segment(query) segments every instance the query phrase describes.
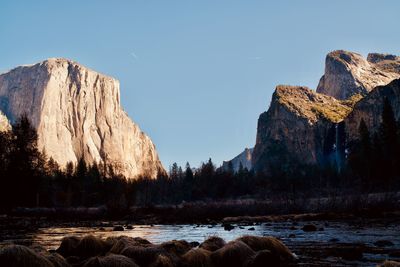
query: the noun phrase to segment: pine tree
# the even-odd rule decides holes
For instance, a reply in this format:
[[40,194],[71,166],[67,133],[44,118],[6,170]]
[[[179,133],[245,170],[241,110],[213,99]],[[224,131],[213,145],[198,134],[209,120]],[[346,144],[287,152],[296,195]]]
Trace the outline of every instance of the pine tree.
[[367,156],[369,156],[371,152],[371,143],[370,134],[364,119],[362,119],[359,126],[359,132],[360,142],[361,148],[360,146],[361,152],[361,153]]
[[18,118],[12,129],[12,146],[10,154],[9,179],[12,179],[11,187],[12,187],[11,191],[15,199],[14,204],[17,205],[23,205],[32,206],[37,204],[37,195],[39,191],[40,180],[43,176],[44,164],[44,159],[37,146],[37,141],[38,137],[36,131],[30,122],[26,114],[24,114]]
[[185,178],[186,180],[190,180],[190,182],[193,178],[193,172],[189,163],[190,162],[187,162],[185,168]]
[[389,186],[396,173],[397,167],[396,165],[398,156],[399,147],[397,133],[398,132],[397,125],[391,104],[387,98],[385,98],[383,107],[382,116],[381,115],[382,120],[379,133],[380,133],[381,148],[383,155],[384,164],[381,170],[384,177],[388,182],[385,186]]
[[388,99],[386,97],[385,99],[383,108],[382,117],[381,115],[382,120],[380,128],[380,136],[382,143],[383,148],[382,146],[383,151],[388,158],[394,156],[395,149],[397,148],[397,124],[394,115],[392,107]]

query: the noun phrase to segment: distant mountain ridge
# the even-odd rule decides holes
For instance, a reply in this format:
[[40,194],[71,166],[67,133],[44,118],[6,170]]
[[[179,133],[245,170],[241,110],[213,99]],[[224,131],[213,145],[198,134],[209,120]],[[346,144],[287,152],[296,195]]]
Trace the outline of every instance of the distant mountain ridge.
[[253,148],[245,148],[245,150],[233,159],[229,161],[224,161],[222,165],[223,170],[228,171],[229,171],[231,167],[231,171],[238,172],[242,166],[243,169],[251,170],[252,168],[252,158]]
[[142,176],[154,178],[165,171],[160,161],[155,147],[151,140],[128,116],[121,107],[120,100],[119,82],[114,78],[98,73],[71,60],[59,58],[52,58],[33,65],[18,67],[0,75],[0,109],[11,122],[22,114],[26,114],[38,132],[38,146],[63,167],[69,162],[76,163],[82,156],[89,165],[95,162],[109,164],[113,166],[116,172],[122,174],[128,178],[136,178]]

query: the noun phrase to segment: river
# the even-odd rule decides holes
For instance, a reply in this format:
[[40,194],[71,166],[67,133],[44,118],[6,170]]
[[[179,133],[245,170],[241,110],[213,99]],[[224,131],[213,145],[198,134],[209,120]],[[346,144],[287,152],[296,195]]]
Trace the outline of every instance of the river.
[[[190,242],[201,242],[210,236],[217,235],[228,241],[232,240],[243,235],[274,236],[282,240],[299,258],[301,264],[309,266],[314,263],[318,266],[324,265],[329,266],[374,266],[386,259],[400,259],[392,255],[399,256],[400,248],[400,230],[398,222],[389,222],[383,223],[379,221],[351,221],[343,222],[339,221],[321,222],[285,222],[250,224],[234,224],[234,229],[228,231],[221,225],[192,225],[188,224],[176,225],[132,225],[132,229],[126,229],[122,231],[113,231],[113,222],[101,222],[102,227],[53,227],[39,228],[33,231],[15,231],[2,230],[0,236],[0,244],[13,243],[28,245],[40,245],[50,250],[58,247],[62,238],[69,235],[83,236],[89,234],[104,238],[111,236],[122,235],[134,237],[142,237],[154,243],[158,243],[175,239],[183,239]],[[337,251],[353,254],[352,249],[359,247],[363,249],[362,257],[349,260],[337,255]],[[306,224],[312,224],[317,227],[317,231],[306,232],[301,229]]]

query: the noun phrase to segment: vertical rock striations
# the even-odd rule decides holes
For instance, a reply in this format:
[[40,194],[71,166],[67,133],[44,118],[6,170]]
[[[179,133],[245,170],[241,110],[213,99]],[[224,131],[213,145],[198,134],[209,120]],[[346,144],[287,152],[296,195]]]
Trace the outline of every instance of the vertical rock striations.
[[395,79],[400,78],[400,58],[396,56],[383,54],[372,53],[368,55],[367,59],[363,58],[360,54],[341,50],[337,50],[329,53],[326,57],[325,66],[325,73],[321,78],[316,91],[323,94],[332,96],[338,99],[346,99],[356,94],[360,94],[365,95],[378,85],[385,85]]
[[256,171],[262,171],[269,172],[276,167],[285,168],[286,163],[289,168],[293,167],[292,163],[298,162],[305,165],[322,164],[325,159],[326,147],[334,144],[325,144],[328,140],[326,139],[336,126],[336,124],[343,120],[351,111],[354,104],[359,98],[355,97],[351,100],[344,101],[338,100],[332,97],[317,93],[306,87],[294,86],[282,86],[277,86],[273,95],[269,110],[261,114],[258,121],[257,136],[252,159],[253,166]]
[[12,121],[25,112],[39,133],[38,146],[63,167],[68,162],[76,163],[78,159],[82,157],[89,163],[102,163],[111,164],[117,172],[131,178],[142,176],[155,177],[160,173],[165,173],[154,146],[152,142],[128,116],[120,106],[120,98],[119,83],[116,79],[98,73],[67,59],[53,58],[34,65],[18,67],[0,76],[0,110]]

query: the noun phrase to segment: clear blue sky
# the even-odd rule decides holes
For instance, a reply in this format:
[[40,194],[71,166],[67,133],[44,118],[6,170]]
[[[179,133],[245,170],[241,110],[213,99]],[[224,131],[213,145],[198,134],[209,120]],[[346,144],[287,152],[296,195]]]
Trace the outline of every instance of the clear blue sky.
[[268,108],[271,95],[277,84],[304,85],[315,88],[323,72],[325,55],[331,50],[344,49],[361,53],[365,55],[370,51],[400,54],[400,1],[273,1],[185,1],[63,1],[13,1],[0,2],[0,72],[21,64],[35,63],[50,57],[63,57],[72,59],[100,72],[110,75],[120,80],[122,104],[130,116],[154,141],[165,168],[175,161],[182,165],[187,161],[196,166],[210,157],[218,164],[235,156],[246,147],[252,147],[255,142],[258,115]]

